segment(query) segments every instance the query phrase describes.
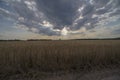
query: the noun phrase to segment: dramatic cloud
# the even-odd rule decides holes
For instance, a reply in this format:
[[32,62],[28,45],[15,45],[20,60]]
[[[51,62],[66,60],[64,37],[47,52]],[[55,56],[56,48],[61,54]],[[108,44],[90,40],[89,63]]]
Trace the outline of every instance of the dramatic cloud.
[[[0,17],[2,16],[8,20],[10,19],[14,20],[14,24],[21,28],[23,28],[27,30],[32,32],[50,36],[57,35],[64,35],[64,36],[68,34],[84,34],[88,29],[88,31],[93,29],[93,28],[101,26],[105,26],[114,21],[116,21],[120,19],[120,0],[0,0]],[[120,33],[120,29],[115,32]]]

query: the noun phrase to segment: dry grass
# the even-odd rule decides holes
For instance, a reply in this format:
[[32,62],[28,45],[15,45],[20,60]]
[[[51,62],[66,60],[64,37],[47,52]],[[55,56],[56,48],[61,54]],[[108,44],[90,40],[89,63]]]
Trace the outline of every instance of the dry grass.
[[82,40],[80,41],[40,41],[34,42],[36,41],[31,41],[9,42],[0,42],[0,74],[8,73],[12,74],[13,72],[14,74],[21,73],[38,71],[50,72],[53,71],[67,71],[78,70],[76,71],[83,70],[88,70],[96,68],[102,68],[114,66],[120,67],[120,40]]

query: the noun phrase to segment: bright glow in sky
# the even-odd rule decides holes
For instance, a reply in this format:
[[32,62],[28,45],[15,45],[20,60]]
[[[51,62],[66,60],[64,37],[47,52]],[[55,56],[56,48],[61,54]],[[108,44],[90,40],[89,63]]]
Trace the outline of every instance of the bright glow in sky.
[[61,35],[66,36],[68,33],[68,29],[67,31],[66,27],[64,27],[61,32]]

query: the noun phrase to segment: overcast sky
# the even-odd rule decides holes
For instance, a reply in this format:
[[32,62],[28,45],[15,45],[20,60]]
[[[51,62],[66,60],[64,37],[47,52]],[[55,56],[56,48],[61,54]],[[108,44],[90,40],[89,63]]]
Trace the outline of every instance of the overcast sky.
[[85,38],[107,38],[120,37],[120,0],[0,0],[0,39],[40,39],[44,38],[57,39],[62,38],[66,39]]

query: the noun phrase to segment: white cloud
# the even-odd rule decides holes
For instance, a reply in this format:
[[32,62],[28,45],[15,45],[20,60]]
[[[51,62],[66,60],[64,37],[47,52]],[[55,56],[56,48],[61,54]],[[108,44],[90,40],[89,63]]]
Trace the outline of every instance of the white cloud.
[[94,14],[93,13],[92,18],[95,18],[99,16],[99,15]]
[[100,22],[96,24],[99,25],[104,26],[112,22],[114,22],[118,20],[120,16],[115,16],[109,17],[109,16],[108,14],[108,18],[107,18],[103,20],[99,21]]
[[24,17],[20,17],[17,19],[21,22],[25,21],[24,20]]
[[95,10],[97,11],[105,9],[105,6],[97,9]]
[[[106,38],[119,37],[120,35],[120,34],[115,35],[113,34],[115,30],[119,30],[120,29],[119,25],[116,25],[111,27],[109,26],[98,26],[92,29],[87,31],[86,34],[88,38]],[[119,35],[119,36],[118,37],[118,35]]]
[[85,24],[88,26],[89,26],[92,24],[90,23]]
[[32,27],[30,30],[35,33],[38,33],[40,31],[36,28]]
[[24,2],[30,10],[35,11],[37,11],[36,4],[36,2],[34,1],[24,1]]
[[21,2],[21,0],[17,0],[15,1]]
[[111,2],[112,4],[114,0],[110,0],[107,4],[107,6],[111,4]]
[[78,11],[79,12],[81,13],[84,9],[84,6],[83,6],[79,8]]
[[83,19],[85,18],[81,15],[76,19],[75,20],[73,23],[73,27],[74,26],[78,24],[77,22],[82,19]]
[[15,27],[14,25],[14,28],[25,30],[27,30],[28,32],[29,28],[24,25],[19,25],[18,23]]
[[8,10],[1,8],[0,9],[0,15],[2,11],[3,12],[7,14],[11,14],[10,13]]
[[81,27],[79,30],[75,31],[69,31],[68,34],[77,34],[86,33],[87,31],[86,27]]
[[80,28],[80,31],[78,32],[86,32],[87,31],[85,27]]
[[49,22],[45,20],[44,20],[42,24],[42,26],[49,27],[53,27],[53,25]]
[[94,2],[95,1],[91,0],[89,1],[92,6],[94,3]]

